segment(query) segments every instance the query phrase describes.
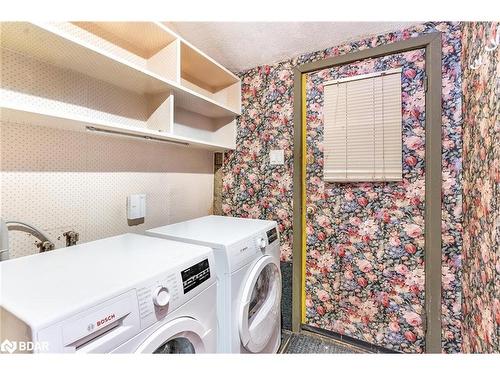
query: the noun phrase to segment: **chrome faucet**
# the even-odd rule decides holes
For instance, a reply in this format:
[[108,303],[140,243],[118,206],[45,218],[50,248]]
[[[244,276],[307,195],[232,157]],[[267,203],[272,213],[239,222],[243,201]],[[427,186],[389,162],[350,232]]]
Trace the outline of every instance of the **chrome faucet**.
[[39,249],[39,252],[44,252],[52,250],[56,247],[53,242],[49,240],[48,236],[42,231],[29,224],[23,222],[17,221],[8,221],[4,222],[1,218],[0,220],[0,261],[9,259],[9,248],[8,231],[15,230],[25,232],[30,234],[37,238],[40,242],[36,245]]
[[2,218],[0,218],[0,261],[6,260],[9,259],[9,249],[8,230],[6,224]]

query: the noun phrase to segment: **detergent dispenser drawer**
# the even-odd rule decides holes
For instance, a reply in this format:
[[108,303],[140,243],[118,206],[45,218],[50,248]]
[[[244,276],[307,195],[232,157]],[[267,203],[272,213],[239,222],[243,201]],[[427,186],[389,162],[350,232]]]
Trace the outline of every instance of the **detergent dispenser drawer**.
[[68,319],[40,331],[38,337],[40,341],[47,341],[49,352],[85,352],[106,353],[136,335],[140,330],[140,323],[137,300],[137,295],[135,289],[92,307]]

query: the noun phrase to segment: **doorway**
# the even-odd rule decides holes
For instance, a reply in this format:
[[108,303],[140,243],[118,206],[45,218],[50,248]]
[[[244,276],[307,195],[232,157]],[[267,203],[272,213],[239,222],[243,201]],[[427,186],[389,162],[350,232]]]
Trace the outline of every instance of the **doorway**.
[[[320,328],[392,350],[412,353],[441,351],[440,327],[440,259],[441,125],[441,58],[440,33],[434,33],[420,37],[300,66],[295,70],[295,128],[294,207],[300,207],[294,214],[293,328],[296,332],[304,325]],[[322,85],[326,80],[379,71],[397,66],[402,67],[403,141],[403,181],[396,183],[327,183],[322,180]]]

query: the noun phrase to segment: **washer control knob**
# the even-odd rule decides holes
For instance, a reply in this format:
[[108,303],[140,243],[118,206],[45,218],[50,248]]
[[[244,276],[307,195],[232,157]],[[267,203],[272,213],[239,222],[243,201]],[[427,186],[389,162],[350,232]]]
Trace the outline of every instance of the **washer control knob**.
[[159,307],[163,307],[167,306],[170,300],[170,294],[168,288],[164,286],[158,286],[155,290],[153,294],[153,301],[155,305]]
[[264,238],[257,238],[256,240],[256,244],[258,248],[262,251],[266,248],[266,242]]

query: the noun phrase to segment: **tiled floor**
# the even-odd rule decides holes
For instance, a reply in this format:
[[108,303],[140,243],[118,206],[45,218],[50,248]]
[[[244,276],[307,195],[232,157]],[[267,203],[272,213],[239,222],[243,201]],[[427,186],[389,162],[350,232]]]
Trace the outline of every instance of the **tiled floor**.
[[362,349],[340,341],[304,331],[298,334],[283,330],[282,333],[282,344],[278,353],[291,354],[307,353],[318,354],[355,354],[370,353],[368,350]]

